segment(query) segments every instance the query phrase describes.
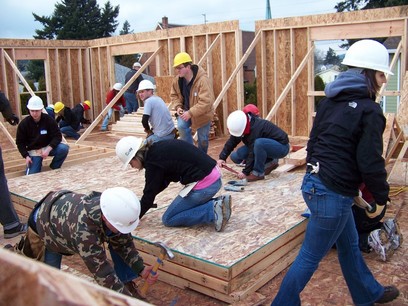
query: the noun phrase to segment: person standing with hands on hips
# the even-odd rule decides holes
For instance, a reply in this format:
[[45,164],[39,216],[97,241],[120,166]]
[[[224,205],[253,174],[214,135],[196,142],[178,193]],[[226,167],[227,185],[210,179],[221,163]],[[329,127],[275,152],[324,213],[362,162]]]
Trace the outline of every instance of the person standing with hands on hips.
[[335,81],[328,84],[325,89],[326,98],[319,103],[307,147],[307,168],[301,188],[304,200],[311,212],[304,240],[299,253],[284,278],[278,293],[271,305],[301,305],[300,294],[318,267],[320,262],[334,244],[336,244],[339,262],[353,301],[355,305],[368,305],[388,303],[398,297],[400,291],[394,286],[383,286],[375,278],[367,266],[359,248],[359,239],[352,211],[353,199],[359,195],[359,186],[363,181],[375,200],[374,209],[385,205],[389,199],[389,186],[387,182],[387,174],[383,157],[383,142],[382,138],[386,121],[381,108],[375,101],[377,93],[386,80],[385,74],[392,74],[389,68],[389,55],[387,49],[376,40],[361,40],[351,45],[342,63],[350,69],[340,74]]
[[214,112],[213,108],[214,96],[210,81],[204,69],[192,63],[192,60],[189,54],[185,52],[180,52],[174,58],[173,66],[178,75],[173,79],[170,97],[171,103],[176,111],[178,117],[177,122],[180,139],[188,142],[194,144],[192,132],[196,129],[198,140],[198,148],[207,154],[209,141],[209,134]]

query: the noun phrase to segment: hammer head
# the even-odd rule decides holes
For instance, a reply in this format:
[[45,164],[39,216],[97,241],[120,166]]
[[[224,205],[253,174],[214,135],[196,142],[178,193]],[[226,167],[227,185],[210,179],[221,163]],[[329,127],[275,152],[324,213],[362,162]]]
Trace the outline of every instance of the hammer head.
[[161,255],[162,254],[166,256],[170,259],[173,259],[175,257],[172,251],[162,242],[157,242],[153,244],[157,246],[160,248]]

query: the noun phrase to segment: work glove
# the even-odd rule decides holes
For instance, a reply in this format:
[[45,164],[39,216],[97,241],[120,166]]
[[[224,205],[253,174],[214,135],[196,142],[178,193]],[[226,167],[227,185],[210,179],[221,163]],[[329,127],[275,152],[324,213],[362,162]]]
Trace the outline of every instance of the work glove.
[[[141,276],[149,285],[153,285],[158,279],[158,272],[152,272],[152,266],[147,267],[147,265],[142,272],[141,275]],[[155,273],[154,275],[151,273]]]
[[7,120],[10,124],[14,126],[18,124],[19,123],[19,119],[15,114],[11,114],[13,115],[9,118]]
[[386,206],[387,205],[380,205],[375,202],[371,202],[370,205],[372,207],[371,209],[367,207],[366,208],[366,215],[370,218],[372,219],[377,217],[382,214]]

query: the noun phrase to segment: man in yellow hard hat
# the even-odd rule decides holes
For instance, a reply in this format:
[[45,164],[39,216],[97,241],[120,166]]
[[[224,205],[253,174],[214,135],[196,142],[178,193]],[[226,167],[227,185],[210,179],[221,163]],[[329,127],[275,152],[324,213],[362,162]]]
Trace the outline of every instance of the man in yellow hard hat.
[[174,58],[173,66],[177,72],[177,76],[173,80],[170,97],[172,105],[176,111],[178,117],[177,121],[180,138],[194,145],[192,134],[193,130],[197,130],[198,142],[197,147],[204,152],[207,153],[209,142],[209,134],[214,111],[213,107],[213,103],[215,99],[211,83],[204,69],[193,63],[189,54],[185,52],[180,52]]

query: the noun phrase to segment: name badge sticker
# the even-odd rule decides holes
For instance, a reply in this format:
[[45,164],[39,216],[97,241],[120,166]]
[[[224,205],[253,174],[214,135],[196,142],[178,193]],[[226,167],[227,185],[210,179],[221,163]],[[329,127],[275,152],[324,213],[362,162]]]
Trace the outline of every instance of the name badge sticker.
[[42,135],[46,135],[47,134],[47,130],[40,130],[40,134]]

